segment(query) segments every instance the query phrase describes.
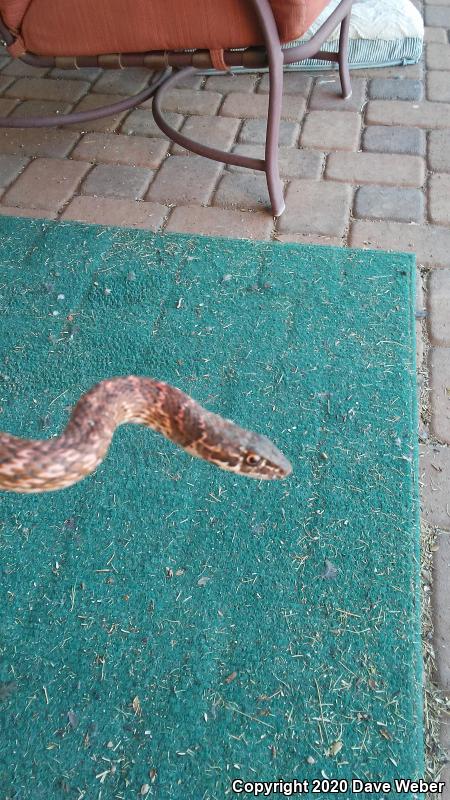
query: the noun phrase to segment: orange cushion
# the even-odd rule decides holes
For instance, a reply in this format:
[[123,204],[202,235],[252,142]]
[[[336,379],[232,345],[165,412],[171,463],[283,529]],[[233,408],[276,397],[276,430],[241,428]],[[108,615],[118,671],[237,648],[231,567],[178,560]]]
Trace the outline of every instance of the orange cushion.
[[[0,0],[0,11],[5,21],[20,29],[27,51],[43,55],[93,55],[118,52],[140,52],[154,50],[174,50],[196,48],[214,49],[249,46],[263,43],[263,38],[255,15],[248,0],[132,0],[21,0]],[[282,42],[290,41],[302,35],[330,0],[270,0]],[[21,11],[24,15],[21,25],[19,18]]]
[[4,22],[9,29],[15,32],[19,29],[23,18],[31,0],[0,0],[0,13]]

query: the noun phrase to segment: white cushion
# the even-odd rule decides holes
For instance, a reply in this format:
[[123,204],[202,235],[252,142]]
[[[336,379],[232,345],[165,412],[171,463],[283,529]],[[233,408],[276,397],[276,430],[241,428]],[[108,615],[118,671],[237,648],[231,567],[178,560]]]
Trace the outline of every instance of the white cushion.
[[[377,66],[406,65],[419,62],[422,54],[424,33],[424,24],[420,13],[410,0],[355,0],[352,7],[349,35],[349,48],[348,61],[351,68],[361,68]],[[297,44],[304,42],[313,36],[327,18],[339,4],[339,0],[332,0],[301,40],[283,45],[286,49]],[[298,63],[286,66],[286,70],[337,69],[337,64],[323,60],[309,59]],[[339,25],[320,49],[325,51],[338,52]]]
[[[424,38],[424,24],[420,13],[410,0],[355,0],[352,7],[349,35],[349,39],[369,39],[392,40],[410,37]],[[302,40],[308,40],[318,29],[339,4],[340,0],[331,0],[328,6],[317,18]],[[336,28],[327,41],[339,40],[339,28]]]

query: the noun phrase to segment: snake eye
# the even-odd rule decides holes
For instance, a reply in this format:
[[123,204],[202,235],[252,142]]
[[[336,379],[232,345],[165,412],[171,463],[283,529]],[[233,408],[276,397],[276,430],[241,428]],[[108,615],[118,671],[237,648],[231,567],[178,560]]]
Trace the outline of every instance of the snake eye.
[[261,457],[254,453],[248,453],[245,458],[245,461],[247,465],[252,466],[256,466],[260,464],[262,460]]

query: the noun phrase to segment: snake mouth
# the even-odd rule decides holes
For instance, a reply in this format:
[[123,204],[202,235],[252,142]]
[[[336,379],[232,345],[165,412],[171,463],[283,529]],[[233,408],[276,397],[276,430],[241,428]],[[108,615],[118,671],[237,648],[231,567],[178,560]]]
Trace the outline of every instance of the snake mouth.
[[260,480],[279,480],[288,477],[292,472],[292,465],[280,450],[265,436],[245,431],[232,424],[232,432],[237,431],[237,435],[233,438],[229,434],[227,447],[208,446],[203,438],[200,447],[198,442],[185,448],[191,454],[204,459],[223,470],[249,478]]
[[246,443],[246,454],[241,465],[242,473],[249,477],[270,480],[284,479],[290,475],[293,470],[292,465],[282,452],[275,446],[273,442],[264,435],[254,434],[250,434]]
[[253,470],[247,468],[241,470],[241,475],[259,480],[284,480],[292,473],[293,469],[291,464],[280,452],[280,456],[276,463],[266,463]]
[[293,470],[292,466],[288,460],[283,457],[283,463],[278,463],[275,468],[268,468],[270,471],[266,474],[258,474],[252,475],[249,473],[245,473],[246,477],[253,477],[258,478],[262,480],[284,480],[292,474]]
[[278,451],[277,458],[269,459],[263,459],[256,465],[249,465],[244,460],[240,459],[236,461],[227,461],[226,459],[209,456],[209,461],[223,470],[248,478],[252,478],[256,480],[265,480],[267,481],[280,480],[287,478],[293,471],[292,465],[282,453]]

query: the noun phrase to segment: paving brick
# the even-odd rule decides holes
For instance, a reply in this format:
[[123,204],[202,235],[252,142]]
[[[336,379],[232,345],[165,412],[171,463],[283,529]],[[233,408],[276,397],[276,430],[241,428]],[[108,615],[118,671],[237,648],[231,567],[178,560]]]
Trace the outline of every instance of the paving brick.
[[[300,72],[284,72],[283,81],[283,94],[292,94],[307,99],[309,95],[313,81],[313,80],[310,76]],[[257,93],[266,94],[269,92],[269,76],[266,72],[262,77],[257,89]]]
[[[358,69],[358,77],[366,77],[370,79],[376,75],[376,77],[383,78],[397,77],[399,74],[399,66],[391,66],[389,67],[378,67],[375,69],[371,67],[363,69]],[[406,65],[401,67],[401,77],[414,79],[423,77],[424,68],[421,60],[417,63],[412,65]]]
[[17,106],[19,101],[15,99],[8,99],[0,98],[0,116],[5,116],[9,115],[12,110]]
[[278,231],[282,234],[311,234],[315,235],[340,237],[344,234],[349,218],[352,195],[351,187],[335,183],[318,181],[294,180],[289,185],[286,195],[286,210],[278,223]]
[[236,211],[215,207],[190,206],[179,206],[173,210],[166,227],[166,231],[238,238],[247,238],[259,240],[270,239],[273,226],[273,221],[270,215],[265,212]]
[[305,244],[326,246],[333,247],[344,247],[343,239],[339,237],[327,236],[321,236],[317,234],[286,234],[276,233],[274,238],[278,242],[284,244],[288,243]]
[[[447,756],[448,765],[450,766],[450,713],[448,710],[447,713],[442,712],[440,734],[440,743]],[[448,588],[449,585],[448,580],[448,567],[445,575],[444,573],[443,577],[444,581],[443,586]],[[442,608],[444,609],[450,607],[450,600],[447,594],[447,599]],[[448,781],[447,789],[450,785],[450,772],[447,770],[447,783]],[[444,535],[443,539],[448,547],[449,537]],[[447,697],[450,697],[450,693],[447,691]],[[439,576],[440,572],[436,574]]]
[[177,205],[202,204],[208,203],[222,169],[223,165],[200,156],[190,155],[192,156],[171,156],[165,160],[151,186],[146,198],[165,204]]
[[18,79],[13,85],[6,90],[5,96],[16,97],[24,100],[28,99],[32,100],[37,99],[58,101],[70,104],[76,103],[90,88],[90,83],[86,81],[53,80],[46,78],[30,78]]
[[50,71],[49,75],[51,78],[67,80],[78,80],[87,81],[90,83],[94,82],[103,72],[103,70],[99,68],[83,68],[78,70],[62,69],[55,68]]
[[29,218],[55,219],[57,216],[57,212],[52,212],[48,210],[31,209],[5,206],[0,204],[0,216],[24,217]]
[[49,129],[0,129],[0,152],[15,155],[20,155],[32,157],[38,157],[63,158],[70,153],[79,138],[79,134],[65,130]]
[[169,148],[168,140],[157,139],[144,137],[99,133],[92,132],[84,135],[76,147],[71,156],[74,160],[85,160],[93,162],[112,164],[125,164],[146,167],[153,170],[159,167]]
[[[173,89],[164,95],[163,108],[165,112],[172,112],[187,115],[214,115],[218,110],[223,98],[221,94],[211,91],[203,91],[184,89]],[[152,100],[142,104],[143,109],[151,105]]]
[[93,92],[106,94],[131,95],[136,94],[142,90],[149,84],[152,74],[148,69],[140,68],[128,68],[121,70],[105,70],[96,81],[92,88]]
[[431,101],[443,102],[450,103],[450,71],[429,71],[427,78],[427,98]]
[[356,150],[359,143],[361,124],[360,114],[343,111],[312,111],[307,114],[301,135],[300,142],[301,146],[316,148],[323,151],[346,150]]
[[2,93],[14,82],[14,78],[0,75],[0,93]]
[[450,800],[450,748],[448,748],[447,753],[447,761],[443,768],[441,773],[439,779],[445,783],[444,790],[440,796],[440,800]]
[[425,164],[424,160],[416,156],[384,154],[364,152],[354,153],[333,153],[327,158],[326,177],[331,179],[358,184],[375,183],[373,184],[419,187],[423,184],[425,177]]
[[426,149],[426,136],[424,130],[417,128],[410,128],[395,126],[380,126],[374,125],[366,128],[363,133],[362,146],[365,151],[417,155],[425,155]]
[[[280,147],[278,151],[280,173],[281,177],[288,179],[298,178],[319,179],[324,161],[324,154],[314,150],[304,150],[288,147]],[[264,147],[261,145],[239,145],[233,148],[233,153],[235,153],[260,159],[264,159]],[[228,168],[233,171],[244,171],[248,173],[248,168],[231,165]]]
[[89,168],[88,164],[61,159],[40,158],[30,163],[14,184],[3,197],[2,201],[5,205],[39,209],[50,211],[58,211],[70,199],[77,189],[82,179]]
[[369,82],[369,95],[370,99],[421,101],[423,97],[423,85],[422,81],[405,78],[395,77],[397,78],[375,78]]
[[247,172],[226,172],[221,180],[213,200],[213,205],[241,210],[261,210],[262,208],[269,209],[270,205],[268,190],[265,175],[246,171]]
[[434,5],[426,5],[424,11],[424,19],[427,26],[445,27],[450,29],[450,7]]
[[[232,92],[226,96],[219,113],[223,116],[228,116],[245,119],[254,118],[267,118],[268,106],[268,96],[264,94],[250,94],[239,92]],[[282,109],[282,118],[293,121],[298,121],[302,120],[305,110],[306,104],[304,99],[295,95],[284,94],[283,98]]]
[[450,172],[450,159],[449,136],[449,132],[444,130],[436,130],[434,131],[430,131],[428,143],[428,165],[430,170],[441,172]]
[[[109,116],[105,118],[93,120],[89,122],[70,124],[69,129],[84,131],[113,132],[117,129],[128,112],[122,112],[114,116]],[[123,95],[101,94],[97,94],[91,93],[85,97],[75,106],[74,111],[78,112],[90,110],[103,107],[125,99]]]
[[450,534],[443,532],[437,538],[438,549],[434,552],[433,564],[433,578],[434,638],[437,673],[439,686],[446,692],[450,693],[450,616],[449,612],[450,604],[450,585],[449,581],[450,569]]
[[439,267],[450,267],[450,230],[443,227],[428,225],[416,225],[387,221],[371,221],[355,220],[351,227],[349,241],[350,247],[368,247],[377,249],[407,252],[412,252],[416,254],[418,264]]
[[[167,140],[166,136],[163,132],[157,125],[150,110],[144,109],[135,109],[125,119],[120,128],[120,132],[126,134],[144,136],[148,136],[154,138],[163,138]],[[169,125],[177,131],[184,121],[184,117],[179,114],[165,112],[164,116]]]
[[[258,119],[249,119],[245,120],[238,138],[240,143],[245,144],[264,144],[266,139],[266,129],[267,125],[265,119],[260,118]],[[291,146],[295,145],[298,139],[300,131],[300,126],[298,123],[282,120],[280,126],[280,135],[279,144],[285,146]]]
[[450,349],[442,347],[433,347],[430,351],[430,369],[431,389],[430,398],[432,415],[430,428],[435,437],[441,442],[450,444]]
[[185,88],[190,89],[200,89],[204,85],[206,80],[204,75],[197,72],[192,74],[179,78],[176,85],[177,89]]
[[0,155],[0,187],[4,188],[10,185],[15,178],[20,174],[28,163],[28,159],[13,155]]
[[450,347],[450,269],[432,270],[429,278],[428,289],[428,307],[429,311],[428,322],[428,327],[430,339],[432,344],[446,347]]
[[62,101],[38,100],[26,100],[16,105],[10,116],[14,117],[27,118],[34,116],[38,116],[43,117],[48,116],[53,117],[71,112],[71,105]]
[[344,100],[341,93],[341,85],[338,77],[320,78],[316,80],[309,102],[309,109],[314,110],[361,111],[366,101],[366,87],[367,83],[366,79],[361,78],[357,78],[352,75],[352,94],[350,98]]
[[[442,723],[441,728],[441,733],[440,742],[443,746],[444,750],[450,754],[450,711],[445,714],[443,713],[441,720]],[[444,539],[448,540],[448,537],[444,537]],[[449,604],[446,605],[449,607]],[[447,583],[448,586],[448,580]]]
[[234,74],[217,75],[211,76],[206,79],[205,90],[218,92],[224,95],[230,92],[253,92],[258,78],[257,73],[247,74]]
[[445,28],[433,27],[426,27],[424,33],[424,39],[425,43],[442,43],[444,44],[448,42],[447,31]]
[[443,530],[450,530],[450,448],[440,445],[428,444],[420,446],[420,456],[419,467],[421,490],[421,499],[422,515],[426,522]]
[[154,231],[160,230],[168,210],[165,206],[156,203],[136,201],[130,199],[83,196],[74,197],[63,213],[62,220],[73,220],[104,225],[114,225],[148,229]]
[[369,124],[410,126],[427,129],[433,128],[440,129],[450,127],[450,104],[439,102],[424,101],[420,103],[411,103],[404,101],[371,100],[366,106],[366,122]]
[[445,225],[450,227],[450,175],[446,174],[435,174],[430,176],[429,185],[429,216],[431,221],[437,224]]
[[[181,132],[195,141],[224,150],[230,150],[234,142],[241,123],[238,119],[222,117],[189,116],[181,128]],[[172,148],[172,153],[185,155],[190,152],[175,143]]]
[[27,64],[17,59],[12,59],[2,71],[2,74],[15,77],[23,77],[27,76],[34,77],[42,77],[50,72],[48,68],[37,68]]
[[107,164],[102,164],[94,167],[83,183],[80,190],[82,194],[104,197],[113,197],[130,198],[134,200],[142,199],[154,174],[151,170],[127,165]]
[[426,64],[429,69],[446,70],[450,70],[450,44],[431,43],[427,45],[426,52]]
[[364,186],[357,190],[354,205],[354,216],[361,218],[378,219],[388,219],[406,222],[422,222],[424,215],[424,195],[420,190],[415,189],[379,186]]

